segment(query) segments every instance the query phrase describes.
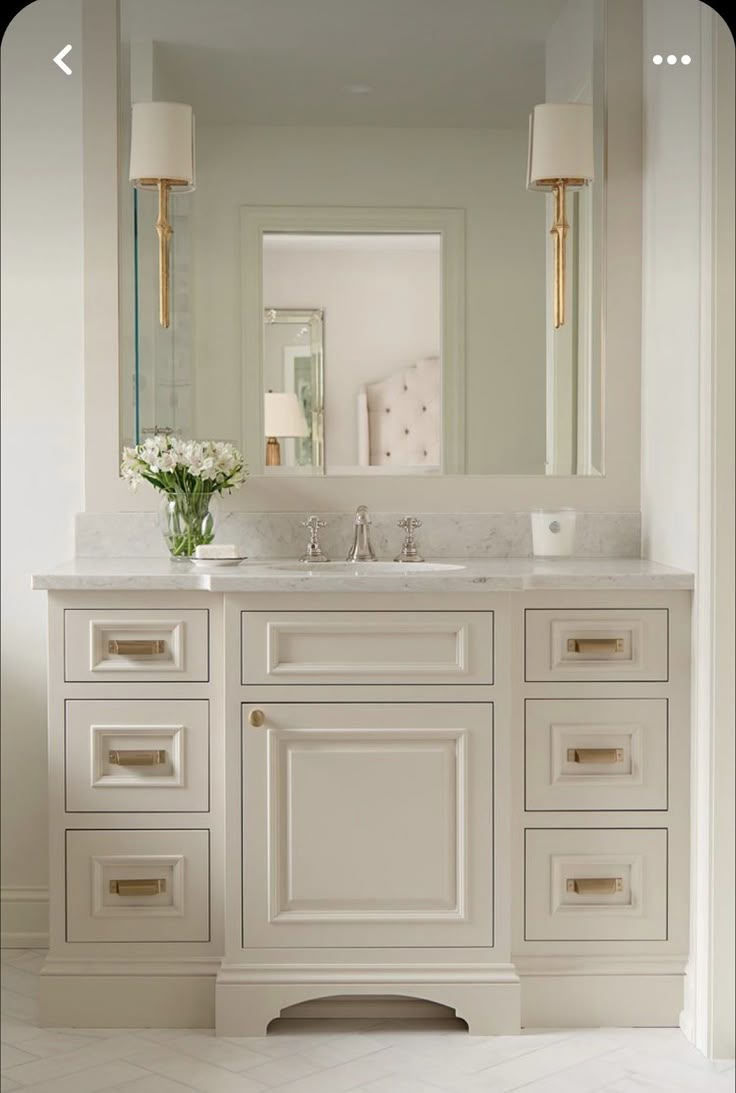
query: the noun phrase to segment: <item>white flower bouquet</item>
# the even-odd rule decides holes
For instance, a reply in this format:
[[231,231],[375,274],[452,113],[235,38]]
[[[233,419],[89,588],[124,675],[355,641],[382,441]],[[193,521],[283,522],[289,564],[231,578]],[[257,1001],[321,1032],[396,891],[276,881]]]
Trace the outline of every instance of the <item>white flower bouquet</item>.
[[141,481],[147,481],[163,494],[160,514],[164,535],[173,558],[190,558],[198,545],[212,542],[215,532],[215,521],[212,503],[217,496],[239,487],[246,481],[248,472],[241,454],[232,444],[218,441],[193,441],[165,435],[157,435],[136,446],[123,448],[121,475],[134,490]]

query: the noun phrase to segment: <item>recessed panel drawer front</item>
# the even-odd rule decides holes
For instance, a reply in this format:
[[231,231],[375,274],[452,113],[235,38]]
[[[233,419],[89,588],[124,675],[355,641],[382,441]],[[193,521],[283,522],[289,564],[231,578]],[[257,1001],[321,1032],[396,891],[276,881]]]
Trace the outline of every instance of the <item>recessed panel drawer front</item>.
[[660,941],[667,940],[667,829],[557,829],[527,829],[525,833],[525,941]]
[[664,609],[563,609],[555,610],[527,609],[525,613],[525,677],[528,682],[597,682],[620,681],[657,682],[668,680],[668,611]]
[[65,682],[207,682],[209,677],[208,623],[209,612],[205,609],[122,609],[66,609],[65,614]]
[[493,612],[422,611],[392,612],[317,611],[313,612],[243,612],[242,617],[242,678],[244,684],[489,684],[493,683]]
[[66,836],[67,942],[201,942],[209,940],[209,831],[203,830],[68,830]]
[[575,811],[668,809],[668,705],[666,699],[538,699],[525,702],[525,778],[527,810]]
[[71,812],[150,812],[207,811],[209,807],[209,703],[204,700],[81,700],[67,700],[65,712],[66,780],[66,809]]

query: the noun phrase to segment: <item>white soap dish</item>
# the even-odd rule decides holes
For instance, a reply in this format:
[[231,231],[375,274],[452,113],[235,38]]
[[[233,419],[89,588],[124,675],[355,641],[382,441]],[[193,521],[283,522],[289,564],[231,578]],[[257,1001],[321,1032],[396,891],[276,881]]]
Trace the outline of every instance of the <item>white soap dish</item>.
[[212,566],[216,567],[237,566],[247,560],[247,556],[233,558],[202,558],[192,557],[190,562],[199,567],[208,567]]

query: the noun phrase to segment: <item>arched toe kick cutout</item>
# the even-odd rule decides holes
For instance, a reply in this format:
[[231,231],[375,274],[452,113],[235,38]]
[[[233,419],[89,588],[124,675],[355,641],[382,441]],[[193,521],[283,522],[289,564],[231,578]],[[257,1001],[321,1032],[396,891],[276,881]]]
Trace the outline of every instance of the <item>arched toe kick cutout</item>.
[[269,1022],[268,1029],[273,1030],[277,1021],[310,1020],[333,1020],[340,1025],[344,1022],[353,1021],[357,1023],[394,1022],[400,1028],[402,1022],[409,1022],[413,1025],[423,1023],[433,1027],[439,1025],[449,1028],[454,1027],[459,1031],[468,1031],[468,1024],[453,1008],[445,1004],[420,995],[364,995],[351,993],[316,997],[284,1007],[279,1016]]
[[298,1005],[309,1003],[312,1015],[332,1016],[327,1007],[342,1007],[343,1012],[378,1014],[374,1020],[409,1019],[429,1003],[437,1003],[444,1017],[454,1015],[465,1023],[471,1035],[508,1035],[520,1032],[520,995],[518,978],[509,976],[499,981],[431,983],[400,982],[389,984],[275,981],[248,982],[246,976],[264,974],[250,969],[229,970],[219,974],[216,989],[216,1031],[218,1035],[236,1037],[265,1036],[268,1025],[288,1011],[285,1016],[294,1018]]

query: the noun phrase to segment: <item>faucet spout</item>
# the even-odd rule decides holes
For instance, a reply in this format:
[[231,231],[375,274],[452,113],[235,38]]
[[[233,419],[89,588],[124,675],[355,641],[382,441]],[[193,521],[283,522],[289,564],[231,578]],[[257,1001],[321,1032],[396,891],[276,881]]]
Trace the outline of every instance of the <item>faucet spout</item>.
[[347,562],[362,561],[376,561],[376,557],[371,544],[369,529],[371,522],[367,507],[361,504],[356,510],[354,522],[355,531],[353,544],[346,558]]

